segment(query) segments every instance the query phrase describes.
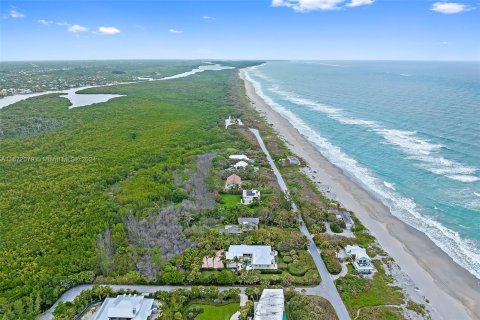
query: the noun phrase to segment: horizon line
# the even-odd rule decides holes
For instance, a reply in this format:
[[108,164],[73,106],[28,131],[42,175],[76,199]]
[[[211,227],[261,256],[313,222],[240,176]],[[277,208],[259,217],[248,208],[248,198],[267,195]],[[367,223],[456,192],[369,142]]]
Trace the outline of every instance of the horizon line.
[[245,59],[213,58],[186,58],[182,59],[170,58],[117,58],[107,59],[102,58],[98,59],[52,59],[30,60],[29,59],[23,60],[0,60],[0,63],[15,62],[59,62],[104,61],[264,61],[268,62],[283,61],[295,62],[296,61],[363,61],[374,61],[409,62],[480,62],[480,60],[450,60],[440,59],[436,60],[434,59],[430,60],[426,59],[323,59],[325,58],[319,59],[264,59],[260,58],[256,59],[249,58]]

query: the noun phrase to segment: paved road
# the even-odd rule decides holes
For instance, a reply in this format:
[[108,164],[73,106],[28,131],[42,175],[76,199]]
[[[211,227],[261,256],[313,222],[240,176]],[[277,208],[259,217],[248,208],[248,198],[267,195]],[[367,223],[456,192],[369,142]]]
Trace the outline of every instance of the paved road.
[[[312,288],[306,288],[306,294],[318,295],[323,297],[330,301],[336,312],[340,320],[350,320],[350,317],[346,307],[341,298],[334,284],[333,278],[327,269],[320,255],[320,252],[314,243],[313,238],[305,226],[302,218],[299,214],[298,220],[299,219],[301,223],[300,230],[309,240],[308,249],[312,257],[321,276],[322,280],[321,284],[319,286]],[[289,192],[286,184],[281,174],[277,168],[267,149],[261,136],[257,129],[250,128],[250,130],[255,136],[261,148],[265,154],[276,177],[281,190],[288,196]],[[297,212],[298,210],[296,205],[292,200],[292,211]]]
[[[176,289],[181,288],[190,289],[192,286],[182,286],[160,285],[118,285],[102,284],[102,286],[110,286],[115,291],[122,290],[135,290],[141,293],[146,294],[154,293],[159,290],[166,291],[172,291]],[[77,296],[84,290],[92,288],[94,284],[86,284],[84,285],[80,285],[70,289],[63,294],[55,303],[53,306],[39,317],[40,320],[49,320],[53,319],[53,312],[57,305],[60,301],[64,302],[71,301]],[[241,300],[247,297],[244,295],[245,287],[226,286],[220,287],[219,285],[218,290],[223,291],[233,288],[239,288],[241,292],[240,296]]]

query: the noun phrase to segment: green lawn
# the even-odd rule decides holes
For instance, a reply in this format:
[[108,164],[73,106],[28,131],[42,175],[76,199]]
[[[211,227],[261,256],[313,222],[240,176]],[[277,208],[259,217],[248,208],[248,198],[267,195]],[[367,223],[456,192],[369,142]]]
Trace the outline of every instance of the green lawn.
[[223,206],[228,207],[234,207],[239,204],[240,204],[241,197],[240,195],[230,194],[221,194],[221,198],[223,203]]
[[[355,315],[358,309],[363,308],[362,313],[370,312],[368,307],[374,307],[384,305],[398,305],[403,303],[403,294],[399,288],[391,285],[393,280],[391,276],[387,275],[378,261],[373,261],[377,270],[372,280],[365,279],[352,274],[352,270],[349,265],[349,274],[342,278],[336,280],[336,285],[351,315]],[[370,319],[387,319],[382,317],[378,318],[374,317]],[[377,310],[376,314],[380,311],[384,312],[386,310]],[[396,315],[392,313],[394,317]]]
[[190,309],[198,306],[203,309],[203,312],[196,317],[195,316],[195,320],[229,320],[232,315],[239,309],[239,303],[229,303],[231,304],[220,305],[198,304],[190,304],[186,309],[183,315],[183,319],[187,319],[187,315]]

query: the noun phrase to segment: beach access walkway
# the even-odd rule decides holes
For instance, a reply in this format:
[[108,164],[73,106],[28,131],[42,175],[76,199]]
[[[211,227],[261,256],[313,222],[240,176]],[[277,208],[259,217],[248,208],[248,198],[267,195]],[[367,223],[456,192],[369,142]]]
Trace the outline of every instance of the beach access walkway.
[[[335,310],[339,319],[342,320],[349,320],[351,319],[347,309],[336,288],[333,277],[328,271],[325,264],[321,258],[319,249],[316,246],[310,233],[303,222],[303,218],[299,214],[298,219],[301,223],[300,230],[309,240],[308,249],[314,261],[322,280],[320,285],[312,288],[304,288],[307,295],[317,295],[326,299],[331,303]],[[289,192],[286,184],[282,176],[269,153],[258,130],[253,128],[248,129],[254,134],[272,169],[277,179],[279,185],[281,189],[289,199]],[[292,210],[297,213],[298,209],[295,203],[291,200]]]

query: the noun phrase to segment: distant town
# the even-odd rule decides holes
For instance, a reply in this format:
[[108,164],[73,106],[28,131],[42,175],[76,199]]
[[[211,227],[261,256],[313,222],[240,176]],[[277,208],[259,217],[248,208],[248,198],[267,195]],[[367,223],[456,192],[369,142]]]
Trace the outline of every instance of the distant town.
[[[2,63],[2,67],[0,71],[0,98],[13,95],[24,94],[37,93],[49,91],[57,91],[80,87],[113,84],[121,82],[150,80],[160,78],[165,75],[153,68],[153,62],[148,61],[126,64],[122,64],[118,61],[118,66],[106,63],[102,61],[71,61],[69,62],[26,62]],[[183,64],[183,68],[179,68],[178,71],[186,71],[185,64]]]

